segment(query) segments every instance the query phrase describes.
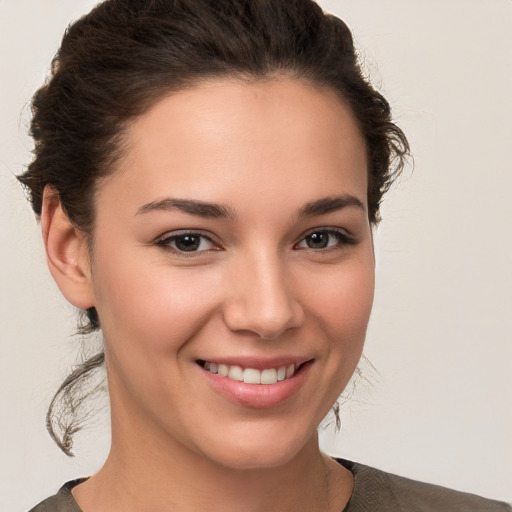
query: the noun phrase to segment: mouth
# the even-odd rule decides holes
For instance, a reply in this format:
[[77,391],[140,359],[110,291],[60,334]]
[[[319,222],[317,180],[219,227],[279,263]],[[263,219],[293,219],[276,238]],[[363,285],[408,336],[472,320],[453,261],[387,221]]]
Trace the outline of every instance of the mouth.
[[249,408],[267,408],[276,406],[286,403],[299,393],[302,387],[307,380],[315,359],[303,359],[299,360],[289,358],[271,361],[258,359],[246,358],[246,360],[196,360],[197,366],[211,388],[232,403]]
[[298,364],[281,365],[274,368],[269,368],[259,369],[247,367],[247,368],[237,365],[230,365],[202,360],[198,360],[196,363],[209,372],[231,380],[253,385],[272,385],[290,379],[295,375],[306,365],[312,361],[311,360]]

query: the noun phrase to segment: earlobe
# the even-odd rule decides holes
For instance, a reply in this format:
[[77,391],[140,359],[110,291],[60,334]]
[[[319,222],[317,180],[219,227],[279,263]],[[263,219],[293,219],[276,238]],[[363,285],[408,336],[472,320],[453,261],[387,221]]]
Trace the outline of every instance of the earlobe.
[[73,226],[63,209],[58,194],[54,189],[47,186],[44,192],[41,220],[42,233],[49,269],[58,287],[69,302],[80,309],[86,309],[94,306],[91,280],[89,255],[86,240],[84,234]]

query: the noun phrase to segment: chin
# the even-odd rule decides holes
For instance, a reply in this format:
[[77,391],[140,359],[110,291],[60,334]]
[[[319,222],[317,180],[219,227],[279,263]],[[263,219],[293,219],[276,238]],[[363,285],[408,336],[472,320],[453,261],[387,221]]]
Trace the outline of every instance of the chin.
[[[290,436],[290,431],[286,432],[275,431],[271,434],[267,433],[263,430],[253,435],[249,433],[245,436],[226,436],[226,440],[230,440],[230,443],[224,443],[212,450],[211,444],[208,451],[203,452],[213,461],[222,466],[236,470],[247,470],[268,469],[282,466],[287,464],[303,450],[312,443],[317,444],[317,435],[316,428],[311,436]],[[238,441],[233,442],[234,438]]]
[[258,452],[252,451],[248,451],[243,453],[237,452],[239,453],[234,452],[214,458],[216,463],[223,466],[237,471],[250,470],[269,469],[284,466],[293,459],[296,453],[284,452],[276,453],[269,450],[262,452],[261,448]]

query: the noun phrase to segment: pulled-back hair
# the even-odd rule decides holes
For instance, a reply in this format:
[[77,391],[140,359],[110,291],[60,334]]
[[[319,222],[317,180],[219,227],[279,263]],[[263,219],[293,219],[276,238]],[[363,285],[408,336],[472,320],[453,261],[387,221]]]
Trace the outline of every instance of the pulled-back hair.
[[[351,33],[343,21],[326,13],[312,0],[106,0],[67,29],[60,48],[53,61],[49,79],[33,96],[31,134],[35,142],[34,159],[19,180],[27,188],[34,211],[40,216],[45,186],[50,186],[58,195],[63,208],[73,225],[85,233],[89,241],[93,240],[95,188],[101,178],[114,171],[116,162],[123,151],[123,135],[130,122],[145,112],[166,95],[184,88],[191,87],[208,78],[233,77],[248,81],[285,75],[316,85],[333,88],[350,107],[365,140],[368,158],[368,202],[370,223],[378,222],[381,199],[402,167],[409,148],[403,132],[392,122],[389,104],[365,79],[358,64]],[[49,409],[48,424],[51,435],[66,453],[70,453],[72,427],[62,427],[62,439],[54,432],[52,411],[57,395],[69,393],[103,361],[103,355],[99,354],[75,370],[60,388]],[[93,331],[101,326],[95,308],[89,308],[82,331]]]

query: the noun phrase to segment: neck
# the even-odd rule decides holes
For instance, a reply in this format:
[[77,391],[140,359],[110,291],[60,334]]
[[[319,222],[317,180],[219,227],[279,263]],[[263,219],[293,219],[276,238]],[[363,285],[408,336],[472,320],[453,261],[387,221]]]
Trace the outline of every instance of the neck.
[[[107,461],[99,472],[72,491],[83,512],[108,510],[128,512],[144,510],[191,512],[206,510],[213,512],[237,512],[242,509],[248,512],[266,512],[278,508],[280,512],[341,511],[352,493],[353,479],[351,473],[320,452],[316,432],[290,461],[276,467],[240,470],[226,467],[195,453],[175,440],[162,434],[140,435],[131,431],[128,437],[126,430],[113,422],[112,447]],[[133,439],[144,439],[144,444],[133,443]]]

